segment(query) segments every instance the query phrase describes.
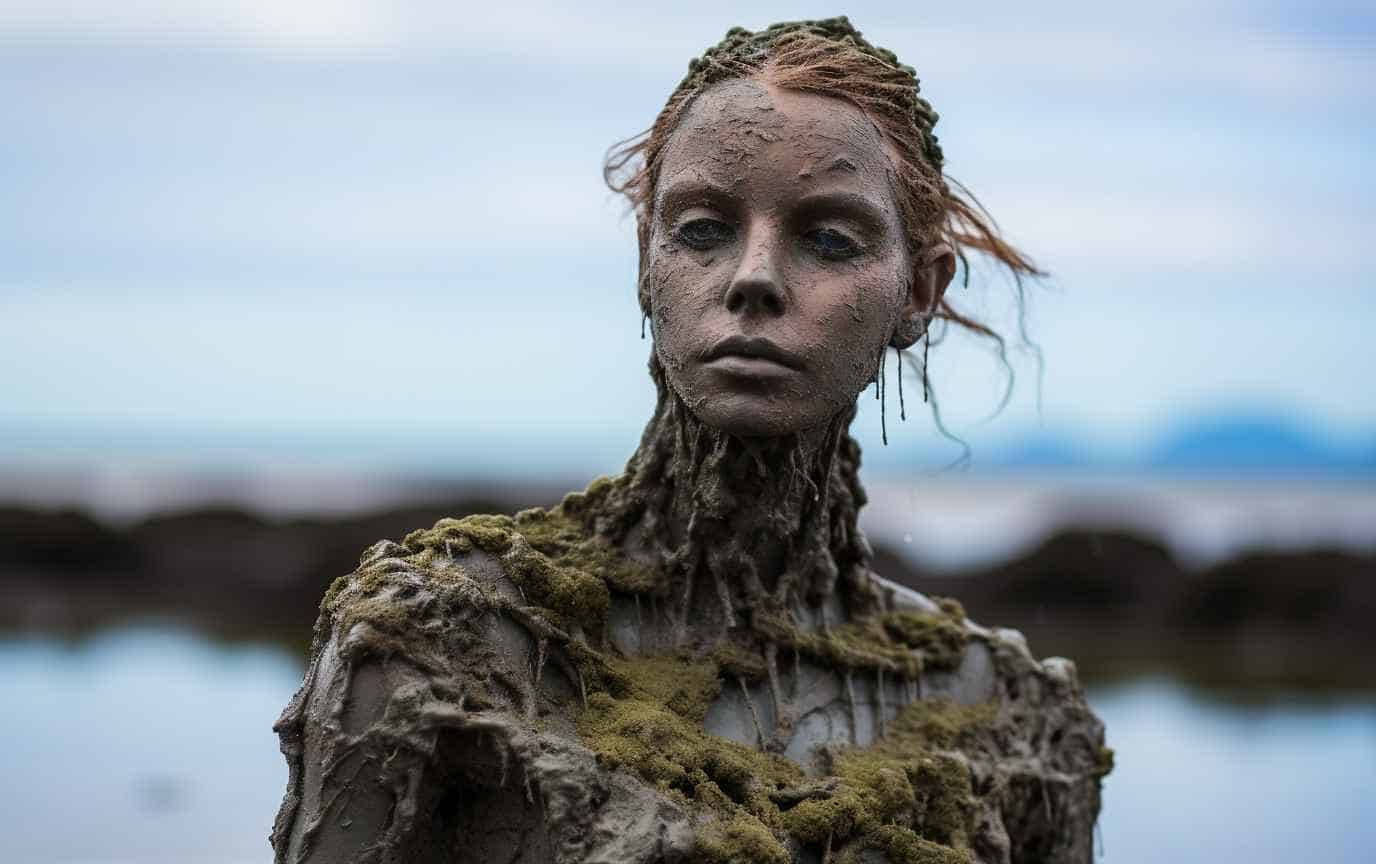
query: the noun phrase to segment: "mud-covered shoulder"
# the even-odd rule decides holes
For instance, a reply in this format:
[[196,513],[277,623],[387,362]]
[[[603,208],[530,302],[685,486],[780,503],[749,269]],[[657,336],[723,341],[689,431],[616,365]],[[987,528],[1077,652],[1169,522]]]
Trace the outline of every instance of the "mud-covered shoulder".
[[911,614],[928,623],[939,611],[947,614],[949,644],[962,646],[945,668],[929,669],[923,680],[924,698],[949,698],[959,704],[983,706],[984,718],[962,730],[958,746],[969,764],[972,791],[980,806],[971,844],[979,861],[1091,862],[1093,826],[1099,812],[1101,783],[1113,766],[1113,751],[1106,745],[1104,725],[1089,707],[1073,661],[1057,657],[1037,659],[1022,634],[1015,629],[983,626],[967,618],[956,601],[928,596],[875,576],[889,614]]
[[625,683],[589,641],[601,637],[609,598],[607,572],[626,579],[631,567],[612,561],[558,510],[443,520],[398,542],[382,541],[365,551],[356,570],[332,583],[322,600],[305,683],[276,725],[290,769],[289,786],[272,837],[278,861],[647,861],[686,855],[691,843],[684,809],[634,777],[608,774],[578,738],[574,725],[591,694],[623,691]]
[[435,682],[449,682],[465,707],[473,709],[509,708],[529,722],[561,712],[571,698],[584,705],[588,692],[616,688],[615,676],[600,650],[612,590],[643,585],[650,577],[602,541],[590,537],[579,521],[567,513],[583,496],[573,494],[554,510],[531,509],[514,515],[478,515],[438,521],[434,526],[409,533],[401,542],[379,541],[363,553],[357,570],[333,582],[323,597],[314,636],[313,656],[332,640],[346,665],[371,659],[407,663]]

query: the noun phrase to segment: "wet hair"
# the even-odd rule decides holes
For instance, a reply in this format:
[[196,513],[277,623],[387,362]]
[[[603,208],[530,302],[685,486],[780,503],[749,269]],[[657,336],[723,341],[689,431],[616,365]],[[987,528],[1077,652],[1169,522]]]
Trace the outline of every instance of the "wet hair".
[[[913,260],[919,260],[923,250],[943,240],[951,245],[962,269],[962,280],[968,287],[971,253],[982,254],[1008,270],[1017,300],[1020,342],[1040,361],[1040,352],[1026,335],[1024,310],[1024,279],[1045,275],[1027,256],[1004,239],[995,221],[967,188],[944,174],[944,156],[934,130],[939,115],[922,95],[914,68],[901,63],[893,52],[869,43],[845,16],[821,20],[778,23],[756,33],[737,26],[729,30],[723,40],[689,63],[689,70],[648,130],[611,146],[604,162],[604,178],[611,189],[626,197],[637,217],[640,254],[639,302],[644,315],[651,313],[645,270],[654,198],[665,148],[682,117],[695,98],[719,81],[757,76],[779,87],[845,99],[864,111],[889,142],[897,180],[896,198]],[[934,318],[992,340],[1010,379],[1002,403],[1011,395],[1012,371],[1007,362],[1004,338],[988,325],[959,310],[948,294],[941,299]],[[924,350],[944,335],[944,326],[936,335],[928,328]],[[921,371],[925,392],[927,380],[925,354]]]

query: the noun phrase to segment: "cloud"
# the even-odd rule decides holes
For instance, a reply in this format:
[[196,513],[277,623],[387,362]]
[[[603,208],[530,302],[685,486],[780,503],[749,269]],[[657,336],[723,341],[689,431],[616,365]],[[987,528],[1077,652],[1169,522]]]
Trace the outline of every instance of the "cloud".
[[[597,425],[630,392],[645,397],[631,226],[596,175],[603,146],[649,122],[689,58],[741,17],[737,7],[714,1],[657,10],[539,4],[181,2],[66,3],[9,0],[0,10],[0,101],[5,118],[0,177],[9,204],[0,214],[0,362],[43,371],[8,383],[0,414],[148,418],[188,412],[206,422],[361,423],[384,407],[430,428],[475,421]],[[939,110],[953,172],[983,198],[1010,236],[1055,273],[1059,290],[1039,293],[1033,311],[1049,357],[1047,414],[1097,428],[1133,428],[1156,413],[1245,392],[1369,424],[1369,283],[1359,259],[1376,225],[1371,113],[1371,27],[1345,36],[1325,5],[1299,13],[1252,2],[1083,3],[853,6],[853,19],[919,69]],[[933,356],[953,422],[969,424],[996,402],[1002,378],[982,345],[955,340]],[[1006,295],[975,290],[958,296],[969,310],[1010,329]],[[809,14],[808,4],[752,6],[746,25]],[[1021,387],[1005,420],[1036,422],[1026,363]],[[469,378],[423,403],[404,382]],[[540,396],[578,392],[593,380],[610,390],[592,402]],[[632,435],[643,405],[615,420]],[[351,339],[366,328],[366,351]]]
[[[909,62],[947,78],[1000,80],[1015,86],[1061,83],[1105,87],[1205,86],[1293,100],[1365,94],[1376,67],[1370,41],[1374,16],[1348,4],[1324,3],[1310,9],[1299,23],[1285,4],[1232,2],[1166,2],[1123,7],[1074,0],[1030,6],[1009,0],[950,10],[935,6],[916,14],[905,3],[856,3],[851,17]],[[642,66],[695,55],[740,16],[736,4],[705,2],[688,6],[631,7],[595,0],[577,4],[541,2],[455,3],[436,0],[184,0],[171,4],[157,0],[12,0],[0,6],[0,32],[13,39],[59,37],[172,45],[199,45],[299,54],[465,55],[566,63]],[[823,13],[793,4],[771,2],[752,6],[753,24]]]
[[402,32],[389,4],[372,0],[294,0],[285,3],[272,0],[179,0],[174,4],[155,0],[123,0],[117,3],[95,0],[9,0],[0,7],[0,33],[8,32],[12,38],[64,37],[82,39],[193,45],[203,44],[263,50],[307,52],[355,52],[395,47]]
[[1000,187],[998,218],[1026,248],[1037,250],[1040,259],[1049,263],[1072,260],[1093,263],[1117,271],[1168,268],[1191,268],[1198,274],[1243,273],[1297,266],[1302,259],[1310,272],[1350,276],[1365,266],[1365,240],[1376,228],[1370,218],[1328,210],[1320,203],[1303,206],[1275,206],[1275,202],[1222,198],[1218,195],[1173,188],[1155,196],[1083,196],[1065,187]]

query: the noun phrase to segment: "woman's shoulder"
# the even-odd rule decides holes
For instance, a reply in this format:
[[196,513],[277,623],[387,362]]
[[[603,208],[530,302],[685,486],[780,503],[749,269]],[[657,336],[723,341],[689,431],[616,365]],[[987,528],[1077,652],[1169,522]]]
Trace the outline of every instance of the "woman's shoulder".
[[[579,739],[575,721],[593,699],[620,683],[603,655],[588,646],[600,636],[612,579],[626,579],[633,570],[580,522],[576,498],[549,510],[445,519],[396,541],[379,541],[364,552],[356,570],[333,583],[322,601],[313,660],[302,688],[277,725],[293,773],[274,835],[279,861],[292,860],[300,849],[318,849],[327,860],[359,860],[334,851],[381,813],[381,828],[363,838],[390,860],[404,860],[416,849],[449,849],[455,836],[477,845],[466,851],[483,860],[509,859],[514,849],[561,848],[560,860],[658,861],[666,847],[685,859],[692,843],[687,809],[637,778],[608,770]],[[470,804],[458,813],[459,825],[434,816],[435,799],[459,787]],[[371,767],[361,773],[345,760],[350,752]],[[335,772],[328,776],[311,775],[317,764]],[[336,814],[328,801],[345,800]],[[409,814],[388,824],[388,814]]]
[[550,647],[583,644],[601,638],[613,592],[643,590],[654,583],[653,569],[631,560],[592,530],[590,514],[604,497],[615,493],[619,481],[601,478],[583,492],[571,493],[552,509],[534,508],[511,514],[483,514],[441,519],[432,526],[412,531],[399,541],[382,540],[365,549],[355,570],[331,583],[322,600],[315,633],[316,653],[331,640],[342,655],[368,653],[411,660],[425,666],[448,663],[483,651],[500,631],[520,630],[522,642]]

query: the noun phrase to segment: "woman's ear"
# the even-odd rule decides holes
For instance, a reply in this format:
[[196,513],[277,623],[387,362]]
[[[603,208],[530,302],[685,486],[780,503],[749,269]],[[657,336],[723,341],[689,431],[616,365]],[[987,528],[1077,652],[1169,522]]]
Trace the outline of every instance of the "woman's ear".
[[650,242],[650,226],[648,220],[642,217],[637,219],[638,259],[637,292],[639,305],[643,315],[648,317],[651,313],[651,297],[647,280],[649,246]]
[[956,265],[955,255],[949,243],[941,242],[925,250],[914,271],[895,330],[890,340],[890,345],[901,350],[911,347],[926,333],[929,323],[935,315],[945,291],[954,276]]

